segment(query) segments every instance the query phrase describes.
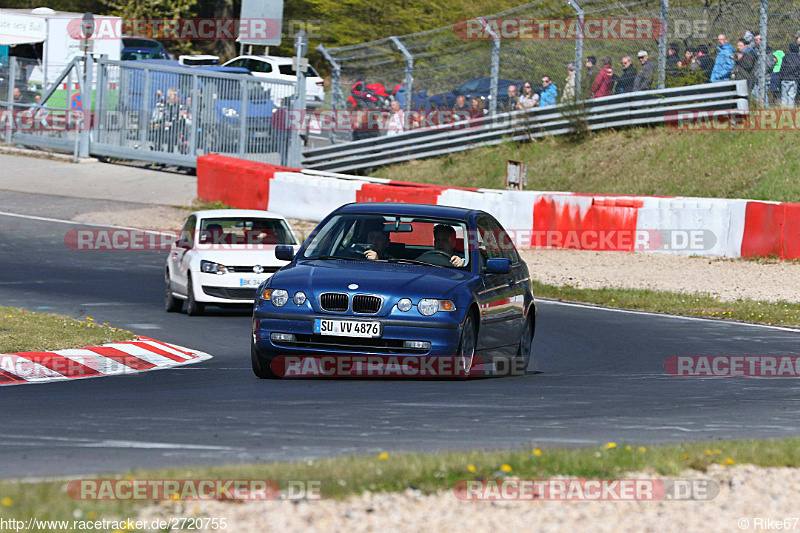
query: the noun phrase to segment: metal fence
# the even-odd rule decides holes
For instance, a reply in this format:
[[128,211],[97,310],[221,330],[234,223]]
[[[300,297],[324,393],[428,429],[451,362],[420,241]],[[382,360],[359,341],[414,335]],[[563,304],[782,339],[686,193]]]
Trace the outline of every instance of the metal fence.
[[[643,69],[639,51],[647,52],[653,82],[639,89],[674,87],[708,83],[718,53],[735,56],[738,39],[745,39],[743,61],[736,56],[733,71],[725,73],[723,79],[747,79],[750,92],[765,106],[777,102],[781,84],[773,82],[774,50],[786,51],[800,26],[800,3],[793,1],[743,0],[566,0],[537,0],[516,8],[429,31],[338,48],[318,47],[332,68],[332,108],[347,109],[352,84],[360,80],[383,83],[389,92],[403,83],[402,103],[408,117],[411,109],[454,108],[459,94],[477,98],[473,105],[490,115],[509,109],[508,86],[530,81],[534,92],[541,93],[543,76],[550,76],[556,88],[558,101],[565,101],[564,89],[570,76],[566,65],[575,64],[576,99],[592,97],[597,89],[617,95],[634,90],[635,73]],[[505,21],[529,21],[532,29],[524,39],[498,30]],[[609,60],[613,79],[609,87],[595,86],[602,61]],[[619,32],[624,21],[642,25],[641,31]],[[718,34],[725,34],[732,48],[718,48]],[[559,34],[558,24],[577,30]],[[484,31],[466,32],[468,28],[483,24]],[[612,21],[606,29],[601,21]],[[765,38],[756,41],[757,33]]]
[[713,114],[716,119],[747,114],[749,107],[749,96],[746,81],[740,80],[658,90],[629,93],[589,100],[582,105],[564,104],[499,114],[403,132],[396,135],[379,137],[309,150],[304,153],[303,168],[339,172],[352,172],[424,157],[436,156],[509,141],[519,141],[575,132],[579,128],[594,130],[609,128],[674,123],[678,126],[679,114],[689,110],[696,115]]
[[279,164],[299,164],[299,132],[286,126],[296,84],[288,81],[260,79],[248,74],[237,74],[197,68],[132,61],[113,61],[102,58],[96,62],[74,59],[54,84],[43,90],[27,77],[17,58],[12,58],[0,77],[7,80],[4,86],[0,80],[0,107],[6,116],[5,143],[9,144],[67,150],[80,143],[79,154],[145,161],[195,168],[197,156],[213,152],[241,158]]

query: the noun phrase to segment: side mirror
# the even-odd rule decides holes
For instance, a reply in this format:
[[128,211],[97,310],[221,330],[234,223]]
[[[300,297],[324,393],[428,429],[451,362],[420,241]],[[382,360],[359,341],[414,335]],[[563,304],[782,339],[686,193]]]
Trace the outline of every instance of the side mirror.
[[275,255],[276,259],[286,261],[292,261],[294,257],[295,253],[293,247],[289,245],[277,245],[275,249]]
[[488,272],[495,274],[508,274],[511,269],[511,261],[506,258],[491,258],[487,260],[486,268]]
[[191,249],[191,245],[187,239],[183,238],[180,238],[176,243],[176,247],[184,249]]

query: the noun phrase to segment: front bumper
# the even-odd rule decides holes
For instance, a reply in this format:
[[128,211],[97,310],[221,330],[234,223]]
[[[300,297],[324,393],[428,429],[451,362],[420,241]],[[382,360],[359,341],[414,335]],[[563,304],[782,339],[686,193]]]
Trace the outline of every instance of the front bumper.
[[212,274],[200,272],[191,272],[195,281],[194,288],[196,301],[205,303],[236,304],[240,303],[245,304],[254,302],[258,286],[271,277],[272,273],[265,273],[261,274],[249,273]]
[[[309,314],[300,316],[293,314],[267,313],[256,311],[253,321],[253,338],[255,346],[262,355],[271,359],[278,356],[301,355],[398,355],[421,356],[452,356],[457,353],[460,336],[460,323],[451,316],[446,320],[432,318],[426,321],[401,319],[394,317],[375,317]],[[374,321],[380,322],[382,327],[381,338],[367,338],[314,335],[314,322],[316,318]],[[417,341],[430,342],[430,349],[407,348],[403,346],[404,341]],[[271,337],[271,333],[287,333],[295,335],[295,341],[274,341]]]

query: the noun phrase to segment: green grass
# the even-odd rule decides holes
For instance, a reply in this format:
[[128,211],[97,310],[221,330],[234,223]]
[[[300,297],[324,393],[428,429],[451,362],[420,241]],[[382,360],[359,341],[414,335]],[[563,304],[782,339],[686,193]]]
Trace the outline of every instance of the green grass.
[[[762,441],[721,441],[652,446],[642,446],[635,443],[613,443],[587,448],[529,448],[501,451],[448,452],[429,454],[400,454],[386,453],[375,456],[351,456],[303,462],[180,468],[151,471],[135,471],[120,475],[86,477],[110,479],[268,479],[277,481],[283,491],[290,480],[319,481],[322,497],[339,498],[368,491],[391,492],[414,488],[426,493],[451,490],[459,480],[513,476],[525,479],[540,479],[558,475],[588,478],[618,478],[629,472],[651,472],[655,475],[676,475],[687,469],[706,470],[709,465],[751,464],[768,467],[800,467],[800,438]],[[73,501],[66,493],[67,481],[24,482],[16,481],[0,481],[0,518],[24,519],[31,516],[47,520],[70,519],[77,514],[90,519],[134,518],[138,508],[154,502],[94,501]]]
[[11,353],[29,351],[47,351],[82,347],[127,340],[132,340],[135,336],[129,331],[112,327],[106,323],[98,325],[91,316],[82,321],[46,313],[33,312],[11,307],[0,306],[0,353]]
[[588,193],[740,198],[794,202],[800,202],[800,135],[794,131],[771,132],[685,132],[663,128],[642,128],[596,133],[583,142],[571,142],[564,138],[548,138],[528,143],[505,143],[498,146],[479,148],[456,154],[383,167],[371,174],[376,177],[418,182],[467,187],[505,188],[506,160],[518,160],[528,164],[528,190],[565,191]]
[[666,313],[686,316],[723,319],[786,326],[800,326],[800,304],[785,301],[773,302],[746,299],[733,301],[725,301],[707,294],[692,294],[641,289],[608,288],[598,289],[583,289],[573,285],[557,286],[533,281],[533,292],[536,297],[549,298],[567,301],[590,303],[610,307]]

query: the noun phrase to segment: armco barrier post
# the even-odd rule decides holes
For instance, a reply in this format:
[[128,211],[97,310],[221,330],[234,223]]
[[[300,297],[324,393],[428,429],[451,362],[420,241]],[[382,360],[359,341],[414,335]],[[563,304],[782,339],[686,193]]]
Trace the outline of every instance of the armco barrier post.
[[485,19],[481,18],[480,20],[488,34],[492,37],[492,58],[491,71],[490,92],[489,113],[491,117],[496,114],[498,93],[499,68],[500,54],[500,37],[494,32]]
[[405,59],[404,93],[405,97],[404,108],[404,120],[403,129],[409,129],[411,108],[413,100],[413,56],[396,36],[389,37],[395,46],[401,53]]
[[[299,111],[304,111],[306,108],[305,93],[305,73],[302,67],[302,61],[307,52],[308,46],[308,36],[304,30],[300,30],[295,37],[294,44],[296,63],[296,85],[295,98],[293,108]],[[297,168],[301,166],[302,152],[302,141],[301,139],[302,127],[298,127],[296,131],[290,131],[290,144],[288,165]],[[305,120],[300,123],[304,124]]]
[[89,158],[89,148],[90,132],[88,127],[91,115],[93,95],[92,84],[93,86],[93,56],[87,53],[85,57],[84,77],[79,79],[82,83],[80,84],[82,115],[82,127],[80,133],[80,143],[79,156],[85,158]]
[[[323,56],[331,66],[332,70],[331,74],[330,97],[330,102],[331,110],[335,112],[340,109],[344,109],[344,99],[341,92],[340,79],[341,65],[334,59],[323,45],[319,43],[317,50],[321,52]],[[334,128],[330,128],[329,135],[330,144],[335,144],[336,140]],[[339,107],[340,101],[342,105]]]
[[758,52],[759,57],[758,80],[759,94],[755,96],[760,100],[765,108],[769,106],[768,94],[766,85],[767,69],[767,42],[768,38],[767,34],[768,30],[768,0],[761,0],[760,11],[760,30],[761,40]]
[[665,78],[668,36],[668,22],[669,0],[661,0],[660,7],[661,34],[659,38],[658,80],[657,88],[662,91],[665,87]]
[[575,10],[578,23],[577,26],[577,34],[575,44],[575,101],[578,102],[583,98],[583,92],[581,83],[583,67],[583,41],[584,9],[574,0],[567,0],[568,4]]
[[[9,116],[13,116],[13,90],[16,83],[16,62],[17,58],[12,55],[9,59],[9,72],[8,76],[9,81],[7,89],[7,100],[8,104],[7,109],[9,112]],[[11,146],[12,142],[13,126],[11,126],[6,129],[6,144]]]

